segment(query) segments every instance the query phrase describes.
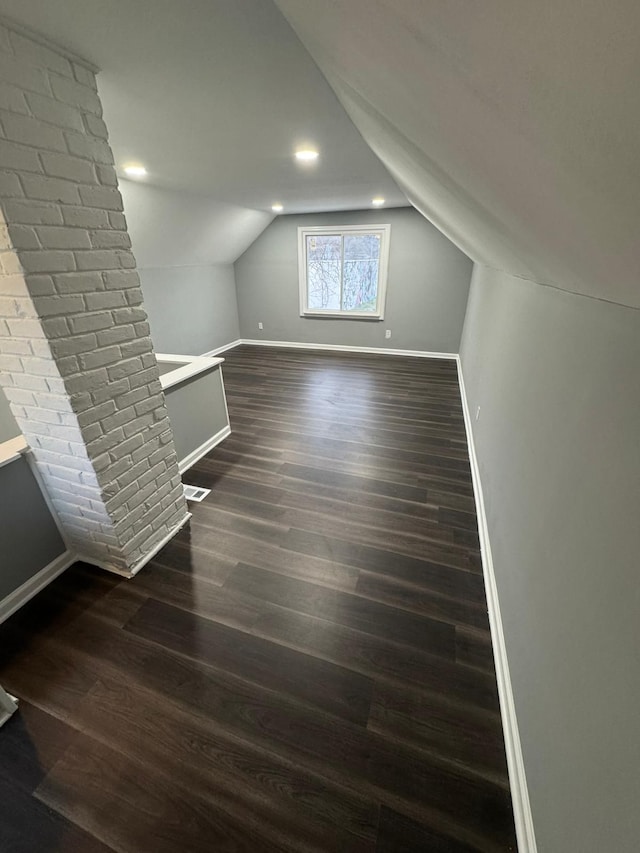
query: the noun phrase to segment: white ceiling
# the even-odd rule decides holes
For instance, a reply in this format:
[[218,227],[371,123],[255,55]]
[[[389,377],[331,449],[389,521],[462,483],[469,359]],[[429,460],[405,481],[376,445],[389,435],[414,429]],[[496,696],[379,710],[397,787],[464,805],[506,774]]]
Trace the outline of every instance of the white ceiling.
[[[383,194],[390,206],[407,205],[406,198],[355,128],[316,65],[271,0],[24,0],[0,0],[0,12],[96,64],[101,70],[98,81],[117,166],[133,160],[146,164],[149,184],[208,195],[220,202],[268,211],[275,200],[283,202],[287,213],[369,207],[372,196]],[[316,145],[322,154],[316,166],[304,168],[292,161],[293,149],[304,142]]]
[[640,308],[640,112],[638,90],[640,78],[640,4],[635,0],[481,0],[324,0],[320,15],[317,0],[275,0],[317,62],[372,149],[379,155],[415,206],[476,261],[565,289]]

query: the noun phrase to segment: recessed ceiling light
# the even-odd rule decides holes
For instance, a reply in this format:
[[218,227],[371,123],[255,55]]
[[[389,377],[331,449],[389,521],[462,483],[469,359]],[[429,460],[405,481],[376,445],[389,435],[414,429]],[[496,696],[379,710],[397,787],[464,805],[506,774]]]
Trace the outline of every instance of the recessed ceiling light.
[[377,207],[381,206],[385,203],[385,199],[381,197],[376,197],[372,199],[372,205]]
[[296,150],[295,155],[296,159],[300,161],[307,162],[313,161],[317,159],[319,155],[318,151],[313,149],[305,149]]
[[272,211],[278,213],[283,211],[283,205],[279,203],[274,203],[272,206]]
[[139,178],[143,177],[147,175],[147,171],[145,167],[141,165],[135,164],[131,164],[124,167],[124,171],[127,176],[132,177]]

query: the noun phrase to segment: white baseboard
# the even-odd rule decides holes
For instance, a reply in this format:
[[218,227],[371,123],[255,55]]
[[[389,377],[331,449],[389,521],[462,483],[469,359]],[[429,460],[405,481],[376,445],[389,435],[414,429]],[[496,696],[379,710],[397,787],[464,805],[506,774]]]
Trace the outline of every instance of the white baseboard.
[[366,347],[342,345],[280,341],[241,339],[238,343],[254,346],[260,346],[335,351],[404,356],[411,357],[457,360],[457,354],[450,353],[384,348]]
[[523,758],[509,668],[490,542],[478,461],[475,450],[471,419],[459,355],[457,359],[458,374],[471,467],[481,550],[483,571],[502,720],[515,824],[519,853],[536,853],[537,849]]
[[230,425],[226,425],[213,436],[181,460],[179,462],[179,470],[180,474],[185,472],[222,441],[231,433]]
[[0,603],[0,623],[2,623],[70,566],[74,562],[78,559],[75,553],[68,550],[55,559],[6,597]]
[[243,342],[239,339],[202,354],[201,357],[213,357],[218,355],[224,352],[241,344]]

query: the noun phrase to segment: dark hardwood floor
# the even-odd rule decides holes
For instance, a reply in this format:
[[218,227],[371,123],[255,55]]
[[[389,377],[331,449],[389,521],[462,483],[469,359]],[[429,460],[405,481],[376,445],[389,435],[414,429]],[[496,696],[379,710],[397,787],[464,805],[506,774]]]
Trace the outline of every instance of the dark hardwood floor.
[[227,353],[224,371],[233,435],[187,473],[186,481],[213,490],[202,504],[193,503],[191,522],[132,582],[78,563],[0,628],[0,683],[21,698],[20,711],[0,733],[0,852],[29,853],[272,851],[362,853],[516,851],[516,845],[481,568],[471,480],[455,362],[243,347]]

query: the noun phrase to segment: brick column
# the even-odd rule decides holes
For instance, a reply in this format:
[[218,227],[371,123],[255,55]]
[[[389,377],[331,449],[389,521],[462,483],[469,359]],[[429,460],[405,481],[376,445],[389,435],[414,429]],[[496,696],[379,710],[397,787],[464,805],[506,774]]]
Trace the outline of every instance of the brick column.
[[0,202],[3,220],[0,224],[0,380],[15,416],[33,452],[37,466],[70,544],[82,559],[128,575],[188,518],[169,422],[130,243],[93,68],[53,47],[0,26]]

